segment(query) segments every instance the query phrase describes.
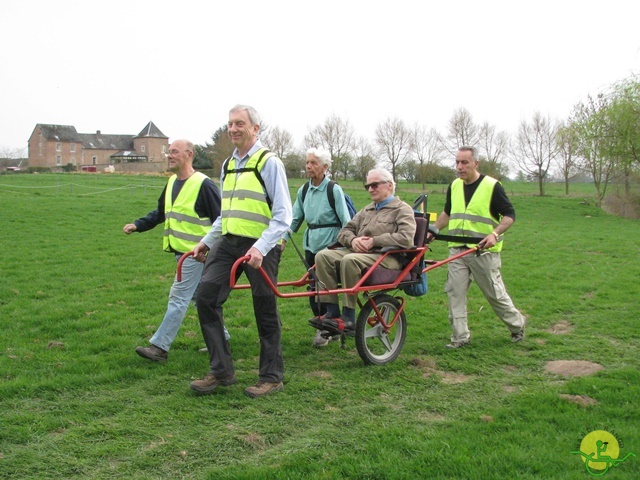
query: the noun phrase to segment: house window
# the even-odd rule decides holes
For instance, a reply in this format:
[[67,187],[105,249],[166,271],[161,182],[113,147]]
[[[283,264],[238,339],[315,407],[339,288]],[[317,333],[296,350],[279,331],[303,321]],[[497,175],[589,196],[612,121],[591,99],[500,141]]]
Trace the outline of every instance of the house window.
[[62,163],[62,157],[61,155],[57,155],[56,158],[56,163],[57,165],[61,165]]
[[162,145],[162,153],[165,154],[166,154],[166,145]]
[[141,145],[141,151],[143,154],[146,150],[146,147],[143,143],[143,145]]
[[60,151],[62,150],[61,147],[61,143],[56,143],[56,151]]
[[92,156],[92,165],[96,165],[97,163],[97,158],[96,156]]
[[71,143],[70,146],[70,152],[73,152],[71,153],[75,152],[75,143]]
[[71,163],[74,165],[76,165],[76,159],[75,157],[71,157]]

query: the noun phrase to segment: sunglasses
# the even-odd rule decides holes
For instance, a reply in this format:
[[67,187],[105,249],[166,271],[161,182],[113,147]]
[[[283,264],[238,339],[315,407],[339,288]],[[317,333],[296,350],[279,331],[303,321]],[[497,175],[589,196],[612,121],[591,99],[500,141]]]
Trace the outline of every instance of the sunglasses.
[[367,184],[364,185],[365,190],[369,190],[369,188],[377,189],[381,184],[385,184],[390,183],[387,181],[382,181],[378,182],[374,182]]

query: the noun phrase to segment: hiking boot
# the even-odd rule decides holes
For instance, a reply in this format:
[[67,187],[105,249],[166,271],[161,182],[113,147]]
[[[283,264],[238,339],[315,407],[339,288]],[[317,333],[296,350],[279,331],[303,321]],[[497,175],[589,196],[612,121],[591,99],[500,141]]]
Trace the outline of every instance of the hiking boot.
[[144,347],[138,346],[135,350],[137,354],[144,358],[157,362],[166,361],[168,357],[168,352],[152,344],[148,347]]
[[450,349],[458,349],[470,344],[470,340],[463,340],[465,341],[461,341],[455,342],[453,341],[445,346],[445,348]]
[[339,340],[341,335],[333,335],[329,332],[324,330],[318,330],[313,340],[312,345],[318,347],[327,346],[330,342]]
[[221,379],[218,378],[213,374],[210,373],[201,379],[191,382],[190,387],[193,390],[200,393],[210,393],[214,391],[219,385],[225,386],[229,386],[237,383],[237,377],[234,375]]
[[511,333],[511,342],[515,343],[519,342],[523,340],[525,336],[526,320],[525,321],[521,329],[521,330],[515,333]]
[[244,390],[244,392],[248,397],[254,398],[268,395],[272,393],[282,391],[283,389],[283,382],[271,382],[259,381],[253,386],[249,387]]

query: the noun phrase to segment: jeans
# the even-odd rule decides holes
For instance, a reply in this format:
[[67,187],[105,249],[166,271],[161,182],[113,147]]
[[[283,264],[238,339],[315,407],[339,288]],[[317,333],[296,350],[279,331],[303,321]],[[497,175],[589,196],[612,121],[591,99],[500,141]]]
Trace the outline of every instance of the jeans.
[[[186,314],[190,301],[195,298],[196,291],[203,271],[204,264],[195,260],[193,257],[187,257],[182,265],[182,281],[178,281],[176,276],[170,290],[168,305],[163,321],[149,342],[165,351],[169,351]],[[225,327],[224,331],[225,339],[227,340],[231,337]],[[180,260],[181,254],[175,254],[176,261]]]

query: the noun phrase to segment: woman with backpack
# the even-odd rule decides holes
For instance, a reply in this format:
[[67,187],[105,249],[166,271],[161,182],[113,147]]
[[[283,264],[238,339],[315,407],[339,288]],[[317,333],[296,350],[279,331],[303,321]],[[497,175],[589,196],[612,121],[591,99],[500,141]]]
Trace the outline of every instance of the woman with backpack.
[[[303,235],[303,247],[307,264],[311,266],[315,264],[315,254],[336,241],[338,233],[343,226],[352,218],[347,202],[346,195],[338,184],[328,178],[326,174],[332,163],[331,155],[329,151],[317,148],[309,148],[306,153],[307,158],[305,168],[309,180],[298,190],[293,207],[293,219],[290,229],[296,233],[306,219],[307,225]],[[338,340],[339,336],[326,338],[322,336],[322,331],[318,330],[312,344],[316,346],[325,346],[332,340]],[[317,301],[317,297],[310,295],[309,300],[314,316],[321,316],[326,313]],[[315,289],[315,285],[311,284],[308,289]]]

